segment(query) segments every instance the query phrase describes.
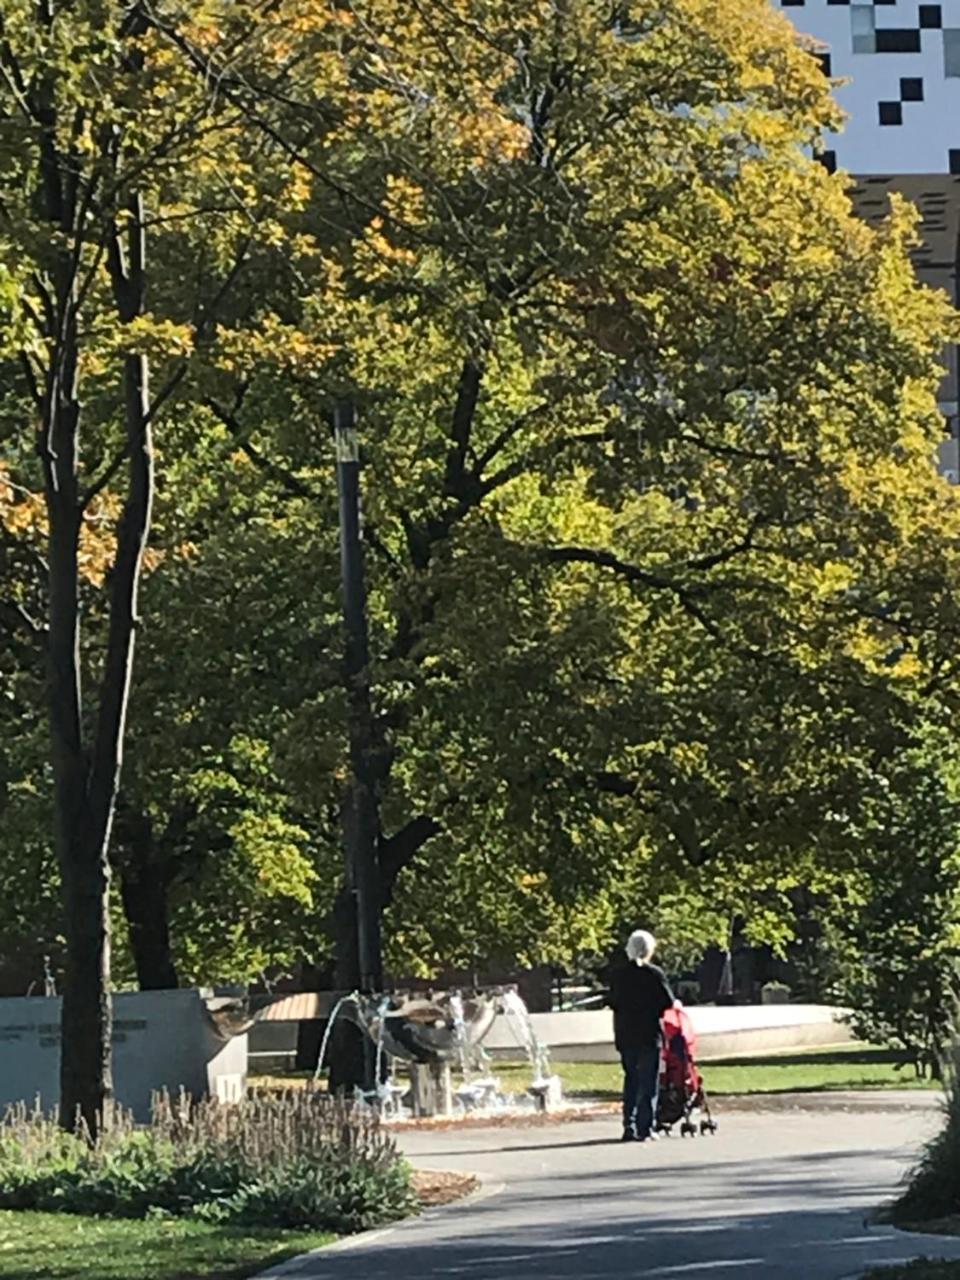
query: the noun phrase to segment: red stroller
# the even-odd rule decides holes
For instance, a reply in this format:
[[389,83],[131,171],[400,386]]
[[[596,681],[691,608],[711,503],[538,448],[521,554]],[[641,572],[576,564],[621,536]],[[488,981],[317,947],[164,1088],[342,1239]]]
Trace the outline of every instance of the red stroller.
[[664,1043],[660,1074],[656,1127],[658,1131],[668,1133],[679,1123],[681,1136],[695,1136],[698,1130],[701,1135],[714,1134],[718,1125],[712,1118],[701,1076],[696,1067],[696,1037],[691,1020],[680,1003],[676,1001],[675,1006],[665,1012],[662,1019]]

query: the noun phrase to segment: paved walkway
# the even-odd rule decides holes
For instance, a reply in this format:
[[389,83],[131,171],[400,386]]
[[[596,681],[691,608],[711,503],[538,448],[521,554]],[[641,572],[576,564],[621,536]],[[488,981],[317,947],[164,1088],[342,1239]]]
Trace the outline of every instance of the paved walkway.
[[924,1255],[960,1257],[960,1240],[915,1236],[865,1226],[865,1214],[891,1193],[917,1146],[939,1123],[935,1110],[719,1114],[721,1129],[715,1138],[671,1139],[652,1145],[621,1145],[613,1118],[542,1127],[406,1133],[402,1143],[414,1162],[425,1168],[477,1171],[490,1183],[473,1202],[436,1211],[401,1226],[339,1245],[268,1274],[312,1280],[592,1280],[641,1276],[699,1280],[834,1280],[857,1275],[868,1265]]

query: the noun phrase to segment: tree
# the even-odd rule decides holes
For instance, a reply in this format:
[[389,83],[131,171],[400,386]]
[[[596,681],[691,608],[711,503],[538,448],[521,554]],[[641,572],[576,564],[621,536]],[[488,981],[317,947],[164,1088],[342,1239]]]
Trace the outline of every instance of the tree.
[[[17,353],[6,399],[9,463],[20,488],[43,494],[42,541],[46,568],[44,640],[56,848],[63,894],[66,953],[61,1056],[61,1119],[70,1126],[79,1110],[92,1132],[110,1091],[109,918],[110,869],[109,847],[121,769],[138,612],[155,489],[152,431],[188,372],[190,351],[213,335],[220,308],[258,235],[269,194],[252,211],[232,184],[245,172],[235,161],[238,132],[210,89],[172,58],[144,5],[28,3],[6,5],[0,35],[4,168],[0,191],[5,241],[1,285],[14,278],[22,291],[3,348]],[[88,592],[83,533],[96,527],[107,550],[99,572],[105,590]],[[207,237],[189,281],[182,279],[183,252]],[[36,426],[32,441],[24,428],[26,401]],[[264,192],[275,175],[264,164]]]
[[[170,448],[161,563],[147,585],[160,606],[143,690],[154,710],[135,731],[136,757],[119,860],[127,884],[146,886],[137,924],[191,885],[193,849],[213,878],[240,811],[290,824],[316,864],[312,900],[327,916],[305,944],[321,960],[333,933],[341,984],[353,986],[351,914],[328,901],[327,882],[339,874],[332,832],[346,777],[343,676],[326,659],[338,611],[327,411],[347,392],[360,406],[373,638],[371,763],[383,809],[378,866],[393,970],[502,954],[557,961],[603,945],[617,923],[682,883],[688,897],[744,904],[758,933],[783,941],[791,888],[852,865],[846,844],[864,775],[907,745],[927,698],[950,696],[957,501],[935,477],[937,353],[952,324],[943,301],[918,289],[909,268],[910,214],[898,208],[878,232],[855,221],[841,183],[803,153],[835,116],[822,75],[783,21],[759,2],[529,5],[480,5],[274,5],[268,14],[152,12],[152,38],[188,84],[217,85],[256,234],[236,280],[229,265],[241,231],[209,214],[155,237],[166,314],[182,325],[188,307],[165,282],[213,241],[213,280],[232,283],[218,326],[197,348],[180,385],[190,449]],[[197,602],[234,566],[251,609],[235,628],[237,662],[163,662],[179,632],[198,637]],[[271,744],[269,767],[248,772],[232,744]],[[285,619],[270,618],[270,584],[282,584]],[[299,862],[287,887],[306,886]]]
[[[936,349],[950,322],[941,301],[917,289],[908,266],[909,216],[900,210],[878,234],[854,220],[841,185],[800,152],[833,117],[822,76],[782,22],[758,6],[636,5],[607,16],[588,4],[523,14],[491,2],[480,14],[434,9],[361,6],[334,21],[311,9],[297,11],[300,68],[327,57],[342,67],[347,130],[330,132],[336,111],[306,68],[278,94],[276,61],[261,58],[228,78],[232,104],[287,151],[303,181],[304,197],[281,217],[293,268],[250,312],[270,310],[277,342],[245,341],[240,316],[212,352],[210,408],[259,473],[266,491],[302,510],[327,484],[328,444],[316,425],[344,389],[362,406],[374,634],[375,760],[385,817],[379,845],[383,903],[394,913],[393,964],[503,950],[559,954],[606,931],[640,884],[684,872],[736,889],[748,864],[785,906],[791,884],[844,853],[833,807],[854,802],[859,761],[899,749],[886,712],[904,707],[949,648],[954,502],[934,477]],[[219,73],[227,42],[166,34],[203,74]],[[325,739],[342,706],[328,689],[299,722]],[[317,545],[330,549],[326,498],[318,499]],[[280,49],[291,13],[279,8],[270,35]],[[935,548],[918,589],[921,546],[928,534]],[[294,808],[312,808],[292,777]],[[337,951],[350,957],[349,917]],[[291,362],[281,334],[303,354]],[[332,613],[332,581],[320,611]]]
[[[854,801],[858,759],[898,749],[884,717],[927,678],[954,620],[943,613],[955,568],[949,538],[936,534],[935,605],[916,591],[920,529],[954,527],[957,504],[934,477],[936,349],[951,323],[942,301],[917,289],[909,267],[910,216],[899,208],[879,234],[854,220],[841,184],[801,153],[833,118],[825,83],[786,27],[759,5],[635,4],[608,14],[586,4],[516,10],[492,3],[477,10],[390,7],[390,30],[378,5],[357,7],[347,60],[357,79],[380,67],[356,102],[357,150],[386,153],[386,173],[337,174],[337,192],[357,224],[323,259],[323,301],[291,300],[291,323],[338,348],[328,369],[293,390],[293,417],[306,416],[334,387],[355,393],[363,423],[379,739],[375,754],[386,824],[379,843],[383,902],[392,906],[394,964],[504,949],[555,955],[609,926],[638,864],[662,879],[690,865],[698,877],[741,886],[746,864],[780,894],[842,849],[831,806]],[[316,452],[272,413],[275,360],[252,352],[216,402],[222,421],[272,467],[277,493],[313,480]],[[314,181],[296,229],[316,238],[328,207],[330,174],[306,137],[297,155]]]

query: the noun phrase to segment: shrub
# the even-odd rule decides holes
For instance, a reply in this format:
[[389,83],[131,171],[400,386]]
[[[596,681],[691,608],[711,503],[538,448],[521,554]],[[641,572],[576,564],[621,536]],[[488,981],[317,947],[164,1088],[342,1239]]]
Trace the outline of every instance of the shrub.
[[776,981],[772,981],[764,984],[761,988],[761,1003],[766,1004],[781,1004],[790,1002],[791,988],[786,984]]
[[924,1222],[960,1213],[960,1081],[955,1068],[951,1071],[944,1111],[944,1126],[925,1146],[916,1164],[907,1177],[905,1188],[891,1207],[890,1216],[895,1222],[906,1224]]
[[156,1101],[151,1125],[138,1130],[124,1113],[112,1113],[95,1145],[60,1130],[52,1118],[22,1108],[9,1110],[0,1127],[0,1207],[139,1218],[157,1212],[248,1224],[352,1232],[400,1217],[414,1208],[408,1167],[375,1121],[355,1108],[310,1090],[226,1106],[209,1100],[198,1104],[161,1096]]

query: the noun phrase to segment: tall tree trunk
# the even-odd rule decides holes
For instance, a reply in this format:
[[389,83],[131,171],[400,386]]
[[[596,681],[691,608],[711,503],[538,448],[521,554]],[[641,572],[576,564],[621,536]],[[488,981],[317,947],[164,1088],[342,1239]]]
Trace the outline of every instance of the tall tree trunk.
[[79,613],[77,559],[78,516],[67,484],[65,492],[48,494],[51,534],[48,657],[49,661],[48,702],[51,733],[55,807],[55,845],[61,870],[66,940],[66,972],[64,977],[61,1032],[61,1120],[72,1129],[79,1113],[93,1133],[111,1091],[110,1056],[111,1011],[108,990],[110,958],[109,943],[109,867],[106,856],[106,834],[99,826],[90,802],[87,754],[82,735],[79,666]]
[[[38,127],[39,180],[35,194],[36,210],[50,228],[45,317],[46,363],[40,392],[37,450],[42,465],[49,533],[48,578],[47,677],[46,693],[54,790],[54,840],[62,878],[66,941],[61,1034],[61,1123],[72,1128],[79,1112],[93,1132],[111,1091],[110,1048],[108,869],[105,853],[106,839],[91,801],[89,786],[91,758],[85,742],[80,667],[79,542],[83,509],[78,482],[78,454],[81,419],[78,375],[80,348],[78,272],[83,215],[78,210],[78,164],[62,153],[58,98],[53,77],[41,75],[32,87],[29,105]],[[46,6],[37,12],[44,25],[52,26],[54,13]]]
[[[345,401],[335,410],[342,585],[345,641],[344,668],[347,703],[350,773],[342,813],[346,881],[334,908],[335,977],[339,991],[361,991],[368,994],[382,990],[383,980],[380,930],[382,910],[378,855],[380,832],[379,798],[380,764],[377,754],[377,726],[371,698],[367,614],[360,518],[360,465],[352,402]],[[368,1038],[345,1021],[335,1031],[331,1069],[331,1087],[342,1090],[358,1084],[368,1088],[373,1084],[374,1052]]]
[[122,903],[129,930],[130,945],[137,976],[138,985],[141,990],[177,989],[179,982],[172,951],[168,918],[168,874],[165,864],[147,855],[123,860],[119,874]]
[[[359,990],[361,985],[357,920],[354,896],[350,887],[341,887],[333,907],[334,975],[335,990],[342,994]],[[343,1016],[338,1021],[331,1036],[328,1062],[329,1070],[329,1087],[332,1091],[352,1093],[355,1087],[365,1087],[367,1083],[368,1055],[364,1032]]]
[[[48,697],[55,790],[56,845],[62,873],[67,947],[61,1029],[60,1120],[69,1129],[79,1114],[94,1136],[112,1091],[110,1064],[111,1019],[110,996],[109,844],[119,782],[134,649],[138,588],[150,522],[153,485],[147,360],[133,351],[124,357],[126,443],[123,453],[128,472],[128,492],[117,533],[117,549],[111,573],[107,649],[98,691],[98,713],[92,741],[85,741],[80,672],[79,536],[85,501],[78,490],[77,471],[80,413],[77,391],[78,335],[75,269],[72,265],[57,294],[62,318],[56,357],[51,363],[41,448],[50,532],[49,674]],[[127,323],[143,312],[145,244],[141,201],[130,199],[126,249],[115,229],[110,244],[110,266],[120,319]]]
[[79,354],[75,272],[62,255],[57,262],[57,300],[61,323],[59,344],[50,368],[42,418],[43,433],[39,450],[44,466],[49,533],[48,679],[47,692],[55,802],[55,846],[62,876],[66,942],[66,971],[63,987],[61,1038],[61,1122],[72,1129],[79,1113],[93,1134],[112,1089],[110,1066],[111,1013],[109,995],[109,867],[106,856],[107,834],[90,798],[90,756],[84,738],[80,665],[79,541],[82,513],[77,476],[77,453],[80,423],[77,377]]

